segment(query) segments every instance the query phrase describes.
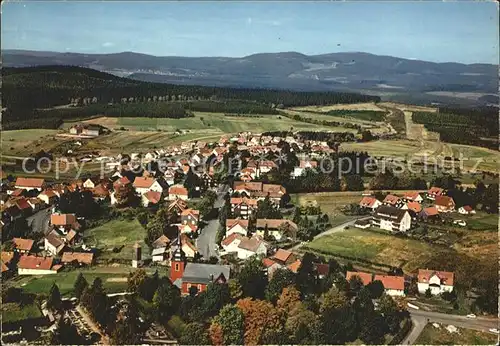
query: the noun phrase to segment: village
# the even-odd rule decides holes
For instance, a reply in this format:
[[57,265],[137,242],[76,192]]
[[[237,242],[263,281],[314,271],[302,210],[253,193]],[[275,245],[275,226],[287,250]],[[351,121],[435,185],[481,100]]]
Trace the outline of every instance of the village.
[[[25,276],[50,276],[57,285],[59,275],[94,268],[118,266],[131,273],[137,270],[162,270],[182,296],[195,296],[207,291],[212,284],[226,284],[249,263],[257,260],[264,271],[267,281],[272,282],[274,273],[288,271],[299,276],[307,266],[317,280],[325,280],[332,272],[332,259],[303,252],[299,249],[324,234],[319,231],[304,227],[299,206],[293,204],[285,185],[304,189],[306,178],[323,168],[322,160],[338,153],[338,147],[327,142],[295,136],[261,135],[246,132],[234,137],[224,136],[214,143],[197,141],[141,154],[133,153],[106,159],[106,174],[65,181],[54,181],[24,176],[15,177],[2,175],[2,273],[7,287],[16,287],[16,281]],[[468,219],[477,212],[461,194],[458,205],[445,188],[434,186],[401,193],[394,191],[381,196],[375,191],[368,191],[361,182],[354,188],[360,199],[350,207],[356,211],[348,223],[331,227],[328,217],[321,223],[323,231],[343,232],[351,227],[409,237],[414,229],[445,223],[456,228],[467,227]],[[452,295],[457,281],[455,274],[440,267],[424,267],[408,274],[397,268],[389,272],[357,270],[347,261],[342,278],[352,288],[379,286],[385,294],[395,299],[403,310],[419,307],[404,298]],[[120,229],[116,233],[116,244],[111,235],[107,249],[99,248],[101,233],[92,232],[92,237],[88,237],[89,227],[103,210],[109,213],[126,211],[144,219],[145,238],[130,239],[125,243],[121,243]],[[95,332],[104,336],[104,328],[96,327]],[[107,222],[99,226],[103,235],[106,231]],[[162,331],[168,340],[171,333]],[[284,178],[288,184],[279,183]]]

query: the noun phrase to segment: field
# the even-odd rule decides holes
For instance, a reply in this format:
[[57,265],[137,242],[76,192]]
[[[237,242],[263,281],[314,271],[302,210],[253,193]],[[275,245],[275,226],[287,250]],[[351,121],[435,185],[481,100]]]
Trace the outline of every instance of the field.
[[[121,266],[94,266],[90,268],[86,268],[81,270],[63,271],[57,274],[52,275],[34,276],[25,276],[17,277],[15,281],[8,283],[17,287],[21,287],[26,293],[48,294],[54,281],[58,286],[62,295],[68,295],[72,292],[74,284],[79,273],[82,272],[87,281],[91,284],[95,278],[99,277],[103,280],[103,285],[107,293],[114,293],[126,291],[127,286],[127,279],[129,272],[136,270],[129,265]],[[152,273],[156,269],[152,268],[147,268],[147,272]],[[166,269],[161,272],[161,268],[159,271],[160,275],[166,275]]]
[[[133,245],[137,242],[142,246],[143,252],[143,258],[149,257],[148,249],[143,240],[146,235],[145,229],[141,226],[137,220],[130,221],[128,220],[113,220],[99,227],[87,230],[84,233],[85,244],[97,248],[100,252],[97,258],[104,259],[109,259],[132,260],[133,252]],[[121,250],[115,253],[113,250],[115,247]]]
[[309,111],[326,112],[334,110],[364,110],[383,111],[383,109],[379,107],[374,103],[358,103],[354,104],[340,104],[324,106],[313,106],[297,107],[293,109],[300,110]]
[[416,240],[405,238],[400,238],[389,235],[362,230],[351,227],[347,230],[345,230],[319,238],[307,245],[307,249],[316,250],[321,254],[330,255],[337,255],[355,258],[364,261],[369,261],[395,267],[402,267],[405,272],[411,272],[421,267],[425,264],[425,260],[431,257],[433,250],[432,246]]
[[445,329],[446,325],[440,325],[440,328],[436,328],[431,324],[427,324],[424,329],[415,342],[415,344],[432,345],[489,345],[496,344],[499,338],[495,334],[468,329],[458,328],[458,333],[450,333]]
[[322,192],[318,193],[308,193],[292,194],[291,197],[292,203],[302,206],[305,206],[309,204],[316,205],[320,205],[322,213],[326,213],[330,218],[331,222],[338,218],[342,218],[346,221],[339,222],[341,223],[348,221],[341,212],[340,209],[347,204],[360,202],[361,196],[361,192]]
[[32,303],[27,305],[22,306],[17,303],[2,303],[2,323],[15,322],[32,318],[37,318],[42,316],[42,313],[36,303]]
[[29,129],[27,130],[20,130],[2,131],[1,135],[2,153],[3,155],[22,156],[32,154],[37,151],[33,151],[38,147],[38,151],[42,148],[38,144],[50,145],[52,142],[45,139],[52,136],[59,132],[58,130],[36,129]]

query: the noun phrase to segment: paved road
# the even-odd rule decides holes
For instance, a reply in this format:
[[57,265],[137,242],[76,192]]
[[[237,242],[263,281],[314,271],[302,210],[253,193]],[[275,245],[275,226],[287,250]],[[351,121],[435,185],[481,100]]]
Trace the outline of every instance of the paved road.
[[410,313],[414,325],[407,337],[403,340],[402,344],[414,344],[420,334],[427,323],[428,318],[430,323],[435,322],[445,325],[451,325],[464,328],[477,330],[485,332],[489,332],[489,329],[494,328],[498,328],[499,324],[499,320],[495,318],[490,318],[478,317],[474,319],[467,318],[466,316],[460,315],[454,315],[435,312],[424,311],[420,310],[408,309]]
[[[210,220],[206,226],[202,230],[199,236],[196,241],[196,245],[201,255],[206,259],[208,259],[212,256],[219,257],[216,248],[216,237],[217,231],[219,227],[219,222],[218,218],[214,219],[215,220]],[[214,203],[214,208],[218,209],[223,206],[224,202],[224,198],[230,186],[224,185],[219,185],[217,189],[217,199]]]
[[[330,229],[315,236],[313,240],[315,240],[324,236],[332,234],[339,232],[344,231],[345,227],[354,225],[356,219],[341,224]],[[292,251],[297,250],[304,244],[300,243],[289,249]],[[368,216],[362,216],[364,217],[360,217],[360,218],[364,218]]]

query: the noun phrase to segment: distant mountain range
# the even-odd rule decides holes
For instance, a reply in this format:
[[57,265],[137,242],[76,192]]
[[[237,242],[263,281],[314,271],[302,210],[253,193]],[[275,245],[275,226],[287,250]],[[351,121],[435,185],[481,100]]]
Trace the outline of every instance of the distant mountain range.
[[352,91],[381,96],[383,99],[406,102],[421,103],[437,103],[467,105],[479,105],[498,104],[498,66],[489,64],[437,63],[355,52],[325,54],[310,56],[294,52],[256,54],[241,58],[213,57],[161,57],[129,52],[110,54],[90,54],[49,52],[16,50],[2,50],[2,63],[4,67],[22,67],[40,65],[73,65],[86,67],[137,80],[177,84],[286,89],[308,91]]

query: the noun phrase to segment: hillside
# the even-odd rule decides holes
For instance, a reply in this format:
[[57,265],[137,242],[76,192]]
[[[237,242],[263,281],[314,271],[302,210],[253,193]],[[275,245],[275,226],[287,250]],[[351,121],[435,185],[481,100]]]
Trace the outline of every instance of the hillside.
[[307,91],[351,91],[378,95],[386,99],[401,100],[414,99],[419,103],[440,103],[474,105],[495,103],[498,88],[497,67],[493,65],[481,64],[437,63],[355,52],[337,53],[309,56],[294,52],[256,54],[240,58],[212,57],[160,57],[128,52],[109,54],[89,54],[42,52],[7,50],[3,52],[3,64],[7,67],[17,67],[39,65],[74,65],[87,67],[121,76],[127,76],[133,79],[163,83],[233,87],[285,89]]
[[[5,129],[44,127],[52,128],[59,125],[62,119],[83,117],[98,114],[110,116],[131,116],[168,117],[177,118],[188,116],[190,111],[220,112],[250,114],[276,114],[276,108],[288,106],[319,105],[338,103],[377,102],[379,97],[350,93],[324,92],[304,92],[280,90],[192,86],[145,82],[124,78],[87,68],[70,66],[37,66],[39,67],[3,68],[3,76],[2,105],[8,109],[3,116]],[[149,103],[148,107],[140,107],[139,103]],[[68,107],[71,102],[74,107]],[[58,106],[62,106],[56,109],[50,109]]]

